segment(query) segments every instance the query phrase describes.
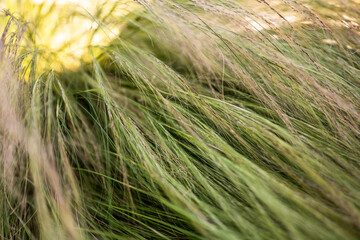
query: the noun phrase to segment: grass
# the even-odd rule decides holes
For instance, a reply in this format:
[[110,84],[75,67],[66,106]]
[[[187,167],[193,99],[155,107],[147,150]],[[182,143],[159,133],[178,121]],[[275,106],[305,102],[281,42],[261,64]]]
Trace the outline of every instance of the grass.
[[[110,7],[100,4],[92,13],[80,7],[42,3],[38,6],[25,1],[3,12],[0,47],[0,116],[1,160],[0,239],[322,239],[358,239],[360,234],[360,55],[359,6],[356,1],[232,1],[138,0],[127,14],[118,15],[115,11],[129,5],[125,2],[111,2]],[[92,29],[81,34],[87,38],[80,54],[72,54],[71,41],[58,48],[53,48],[42,37],[66,28],[69,21],[77,16],[94,23]],[[97,43],[92,40],[100,33],[104,40]]]

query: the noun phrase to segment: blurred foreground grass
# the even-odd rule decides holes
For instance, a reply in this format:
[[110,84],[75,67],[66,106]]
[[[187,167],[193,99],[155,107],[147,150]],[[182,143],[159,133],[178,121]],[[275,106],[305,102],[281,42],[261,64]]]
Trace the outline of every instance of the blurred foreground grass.
[[2,239],[353,239],[360,238],[360,50],[359,1],[260,1],[182,0],[94,1],[89,4],[66,1],[7,1],[2,16],[0,48],[0,155],[0,183],[3,193],[0,197],[0,235]]

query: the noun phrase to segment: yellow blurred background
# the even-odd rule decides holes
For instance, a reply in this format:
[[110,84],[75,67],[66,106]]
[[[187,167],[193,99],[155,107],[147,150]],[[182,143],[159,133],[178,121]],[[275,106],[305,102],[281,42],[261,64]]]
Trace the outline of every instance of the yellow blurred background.
[[[106,45],[119,35],[122,23],[121,19],[140,5],[131,0],[116,1],[112,0],[5,0],[0,6],[1,9],[7,9],[16,16],[21,18],[28,23],[27,32],[30,36],[33,46],[45,56],[49,57],[47,64],[51,63],[51,67],[57,70],[63,70],[64,67],[74,70],[81,64],[80,59],[84,59],[89,54],[88,47],[94,45],[98,46]],[[56,61],[50,61],[56,57]]]

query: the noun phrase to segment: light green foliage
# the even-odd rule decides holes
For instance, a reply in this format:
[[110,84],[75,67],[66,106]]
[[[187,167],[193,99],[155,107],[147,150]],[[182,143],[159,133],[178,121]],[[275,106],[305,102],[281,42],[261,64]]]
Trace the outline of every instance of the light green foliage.
[[[24,30],[22,21],[4,11],[1,43],[0,74],[0,116],[1,160],[0,239],[299,239],[360,239],[360,52],[359,6],[356,1],[284,1],[160,0],[152,1],[140,0],[137,7],[125,16],[93,15],[83,9],[72,9],[75,14],[86,16],[97,23],[92,33],[101,31],[110,35],[110,25],[121,27],[120,34],[107,45],[94,45],[89,41],[79,67],[74,69],[63,61],[61,71],[52,67],[62,59],[44,46],[37,45],[34,36],[35,24]],[[40,27],[42,12],[35,16]],[[122,5],[118,1],[114,9]]]

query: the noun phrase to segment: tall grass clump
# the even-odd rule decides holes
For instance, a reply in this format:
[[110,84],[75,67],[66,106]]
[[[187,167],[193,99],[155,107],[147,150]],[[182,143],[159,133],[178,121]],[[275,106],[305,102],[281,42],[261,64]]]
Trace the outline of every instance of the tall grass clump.
[[[71,3],[61,5],[57,2],[36,4],[23,0],[5,2],[10,9],[2,12],[0,48],[0,187],[0,239],[313,239],[360,239],[360,5],[358,0],[329,1],[221,0],[176,0],[98,1],[93,10]],[[52,37],[64,31],[72,32],[83,30],[79,36],[54,47]],[[91,28],[82,29],[78,19],[90,22]],[[81,43],[72,48],[79,38]]]

